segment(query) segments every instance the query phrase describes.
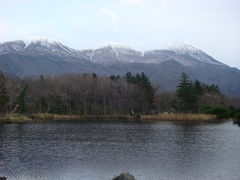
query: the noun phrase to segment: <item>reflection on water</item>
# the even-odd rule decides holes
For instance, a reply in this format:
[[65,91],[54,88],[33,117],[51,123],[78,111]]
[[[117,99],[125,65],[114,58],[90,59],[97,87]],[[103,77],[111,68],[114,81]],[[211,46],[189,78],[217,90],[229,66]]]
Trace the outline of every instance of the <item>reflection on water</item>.
[[74,180],[107,180],[123,172],[130,172],[139,180],[156,179],[240,179],[239,169],[240,165],[240,127],[229,122],[218,124],[189,124],[164,122],[158,123],[101,123],[71,122],[59,122],[0,125],[0,176],[5,176],[12,180],[13,179],[23,180],[28,179],[65,180],[69,179]]

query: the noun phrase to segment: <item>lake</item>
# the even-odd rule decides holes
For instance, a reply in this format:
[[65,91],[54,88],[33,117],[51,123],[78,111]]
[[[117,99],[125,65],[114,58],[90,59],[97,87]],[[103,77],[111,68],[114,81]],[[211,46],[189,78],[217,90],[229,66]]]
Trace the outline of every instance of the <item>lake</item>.
[[0,176],[5,176],[10,180],[101,180],[108,180],[124,172],[129,172],[135,176],[137,180],[155,180],[168,179],[172,180],[177,179],[183,180],[190,179],[202,179],[217,180],[221,179],[232,180],[240,180],[240,127],[231,122],[215,123],[176,123],[170,122],[148,123],[98,122],[66,121],[59,122],[44,122],[21,124],[10,124],[0,125]]

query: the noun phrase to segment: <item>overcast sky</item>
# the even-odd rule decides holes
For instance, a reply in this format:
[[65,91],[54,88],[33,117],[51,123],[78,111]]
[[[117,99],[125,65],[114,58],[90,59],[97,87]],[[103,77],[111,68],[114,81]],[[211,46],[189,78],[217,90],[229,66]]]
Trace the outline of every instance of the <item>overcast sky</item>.
[[113,43],[124,44],[139,50],[147,50],[164,48],[179,41],[190,43],[194,46],[201,49],[220,61],[228,65],[240,68],[240,0],[0,0],[0,42],[24,39],[35,36],[45,36],[50,37],[71,47],[80,49],[91,48],[96,48],[107,43]]

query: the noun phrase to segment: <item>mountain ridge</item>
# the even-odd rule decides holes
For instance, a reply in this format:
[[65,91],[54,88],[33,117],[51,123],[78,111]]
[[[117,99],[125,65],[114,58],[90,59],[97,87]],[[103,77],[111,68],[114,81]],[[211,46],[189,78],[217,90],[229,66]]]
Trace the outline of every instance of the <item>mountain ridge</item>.
[[[53,39],[45,37],[36,37],[32,38],[29,38],[25,40],[21,40],[5,42],[0,45],[0,54],[5,51],[6,53],[8,49],[11,51],[15,50],[15,52],[21,52],[23,53],[29,49],[34,48],[34,46],[41,46],[41,47],[49,50],[48,54],[49,53],[53,53],[56,51],[55,55],[71,55],[75,57],[82,58],[93,61],[93,58],[96,55],[95,52],[99,53],[99,51],[103,50],[107,50],[110,54],[112,50],[112,58],[122,60],[118,62],[130,63],[134,62],[141,63],[160,63],[163,61],[156,61],[156,56],[154,61],[145,61],[142,59],[146,59],[145,55],[149,55],[150,54],[154,56],[158,53],[162,57],[170,54],[166,54],[167,51],[172,53],[172,55],[183,56],[189,56],[196,59],[201,62],[206,63],[220,65],[226,65],[216,60],[210,56],[199,49],[196,48],[191,45],[189,45],[182,43],[176,47],[172,47],[168,49],[155,49],[151,50],[143,51],[136,50],[130,47],[125,45],[113,44],[108,44],[95,49],[77,49],[71,48]],[[100,63],[104,64],[108,62],[104,61],[100,61],[98,59],[93,62]],[[124,55],[130,55],[135,56],[127,60]],[[8,48],[8,44],[14,44],[15,42],[15,46]],[[184,64],[182,65],[189,65],[189,62]],[[61,49],[61,54],[58,50]],[[5,46],[6,49],[2,48]]]
[[109,76],[113,74],[123,75],[127,72],[138,73],[145,72],[153,83],[160,84],[161,89],[165,91],[174,91],[178,82],[178,78],[182,72],[188,73],[192,78],[192,80],[198,79],[205,83],[213,84],[217,84],[224,93],[240,97],[240,70],[228,66],[220,62],[201,50],[190,46],[180,47],[173,49],[161,49],[146,51],[142,52],[131,48],[127,46],[109,45],[94,49],[80,50],[71,48],[61,43],[51,39],[42,38],[40,39],[22,40],[7,42],[0,44],[0,70],[4,72],[22,77],[28,76],[37,77],[40,75],[45,75],[49,76],[66,73],[77,73],[81,74],[86,73],[96,73],[100,75]]

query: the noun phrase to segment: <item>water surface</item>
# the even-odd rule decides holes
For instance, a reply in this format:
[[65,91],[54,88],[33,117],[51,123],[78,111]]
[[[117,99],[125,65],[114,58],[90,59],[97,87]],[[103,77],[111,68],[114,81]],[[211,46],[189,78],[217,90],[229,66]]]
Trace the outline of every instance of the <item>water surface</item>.
[[70,120],[65,122],[32,123],[24,124],[12,124],[0,125],[0,176],[6,176],[10,180],[74,180],[108,180],[117,175],[123,172],[131,172],[138,180],[183,179],[207,179],[212,180],[217,179],[236,180],[240,179],[240,127],[229,122],[213,124],[191,124],[166,122],[154,123],[139,123],[103,122],[99,123],[95,122],[88,123],[79,121],[70,122]]

